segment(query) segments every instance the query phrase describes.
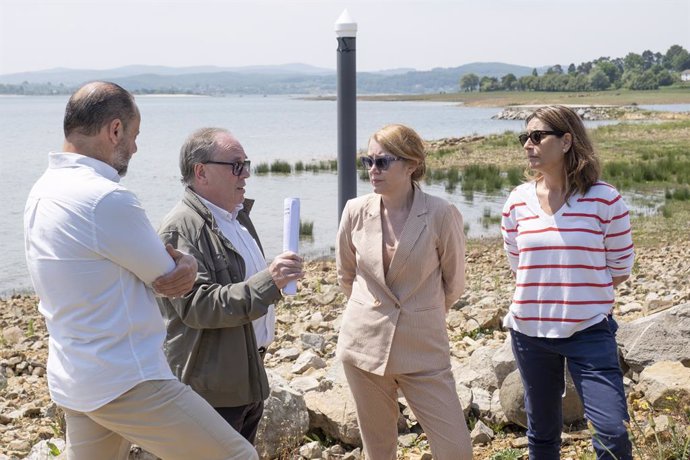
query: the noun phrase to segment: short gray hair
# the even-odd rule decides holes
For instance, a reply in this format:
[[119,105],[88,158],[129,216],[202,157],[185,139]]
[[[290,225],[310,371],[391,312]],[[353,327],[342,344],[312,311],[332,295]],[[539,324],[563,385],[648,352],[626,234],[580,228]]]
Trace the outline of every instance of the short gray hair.
[[216,143],[217,135],[222,133],[231,134],[228,130],[221,128],[215,128],[211,127],[198,129],[189,136],[181,147],[179,161],[181,176],[181,180],[185,185],[189,186],[193,184],[194,174],[194,165],[198,163],[204,163],[211,160],[212,155],[216,149]]

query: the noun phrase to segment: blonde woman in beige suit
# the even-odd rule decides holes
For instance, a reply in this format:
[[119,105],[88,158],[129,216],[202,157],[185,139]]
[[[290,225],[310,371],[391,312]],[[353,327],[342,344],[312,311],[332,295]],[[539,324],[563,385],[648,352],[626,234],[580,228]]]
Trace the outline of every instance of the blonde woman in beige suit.
[[368,171],[373,193],[350,200],[344,209],[337,237],[336,257],[339,283],[348,298],[338,341],[337,352],[356,403],[357,415],[367,460],[391,460],[396,458],[398,409],[397,392],[401,390],[429,440],[435,460],[459,460],[472,458],[470,438],[451,372],[449,346],[445,320],[447,311],[463,292],[465,250],[462,217],[457,208],[444,200],[424,193],[418,183],[425,173],[425,145],[415,131],[403,125],[387,125],[370,138],[367,155],[360,160]]

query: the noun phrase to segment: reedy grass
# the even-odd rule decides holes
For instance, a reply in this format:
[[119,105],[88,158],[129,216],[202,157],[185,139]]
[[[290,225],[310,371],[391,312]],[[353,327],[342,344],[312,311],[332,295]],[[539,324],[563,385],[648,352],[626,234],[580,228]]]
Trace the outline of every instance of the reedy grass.
[[270,168],[270,172],[272,173],[290,174],[292,171],[292,166],[287,162],[283,160],[274,160],[271,164]]
[[648,91],[639,91],[624,89],[601,91],[575,92],[514,91],[467,92],[414,95],[359,96],[363,100],[406,101],[423,101],[460,102],[467,106],[482,107],[501,107],[513,105],[573,104],[600,105],[641,105],[683,103],[690,103],[690,87],[686,84],[666,87]]
[[[631,404],[631,420],[627,425],[630,438],[637,458],[657,460],[688,460],[690,456],[690,395],[683,397],[668,397],[669,401],[661,407],[653,408],[647,401],[640,399],[633,400]],[[657,427],[655,419],[660,416],[666,416],[668,421],[668,427],[662,431]],[[641,412],[644,420],[637,419]]]
[[671,190],[667,188],[665,191],[665,196],[666,200],[670,200],[685,201],[690,200],[690,188],[686,187],[682,187]]
[[481,223],[483,228],[487,229],[491,226],[500,224],[502,217],[501,215],[492,215],[491,208],[485,207],[483,211],[483,214],[481,219]]
[[305,237],[313,237],[313,230],[314,222],[312,221],[304,221],[300,220],[299,233],[300,238]]

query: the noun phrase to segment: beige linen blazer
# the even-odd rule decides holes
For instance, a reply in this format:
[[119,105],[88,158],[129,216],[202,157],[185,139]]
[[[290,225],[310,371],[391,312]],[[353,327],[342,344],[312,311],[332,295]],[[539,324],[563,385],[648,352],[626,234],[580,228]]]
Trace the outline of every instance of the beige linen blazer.
[[381,215],[381,196],[373,193],[347,201],[337,235],[336,258],[339,284],[348,298],[347,306],[343,315],[336,354],[342,361],[369,372],[380,375],[410,373],[442,369],[450,365],[449,344],[445,320],[447,311],[463,292],[465,277],[465,246],[462,217],[457,208],[443,199],[425,193],[416,187],[412,206],[386,276],[383,267],[383,241]]

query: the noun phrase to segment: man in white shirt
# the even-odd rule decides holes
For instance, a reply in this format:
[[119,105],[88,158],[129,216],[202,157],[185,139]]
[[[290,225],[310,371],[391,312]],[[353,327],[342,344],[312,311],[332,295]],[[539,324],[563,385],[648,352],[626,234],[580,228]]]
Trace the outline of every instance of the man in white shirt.
[[32,188],[26,204],[24,219],[26,259],[35,290],[40,299],[39,310],[45,317],[49,333],[48,384],[53,400],[65,410],[67,459],[127,459],[131,441],[163,459],[258,459],[255,449],[229,426],[202,398],[173,377],[162,349],[165,330],[151,287],[163,296],[182,296],[192,288],[198,267],[194,257],[162,245],[135,196],[118,183],[137,149],[136,138],[139,133],[140,115],[132,95],[114,83],[92,82],[75,91],[67,104],[64,121],[65,139],[61,153],[50,153],[48,169]]
[[196,257],[199,268],[193,291],[177,299],[158,298],[167,329],[165,351],[174,374],[184,383],[188,384],[214,407],[220,415],[253,444],[263,409],[263,402],[269,395],[268,381],[263,365],[263,354],[273,339],[275,318],[273,304],[282,297],[280,290],[289,282],[303,277],[302,260],[297,254],[288,251],[279,255],[267,266],[259,240],[249,216],[253,201],[245,198],[245,183],[250,174],[250,163],[240,142],[226,130],[218,128],[204,128],[192,133],[180,150],[180,166],[183,183],[187,186],[183,198],[165,218],[158,232],[164,242]]

